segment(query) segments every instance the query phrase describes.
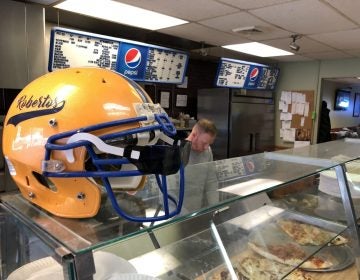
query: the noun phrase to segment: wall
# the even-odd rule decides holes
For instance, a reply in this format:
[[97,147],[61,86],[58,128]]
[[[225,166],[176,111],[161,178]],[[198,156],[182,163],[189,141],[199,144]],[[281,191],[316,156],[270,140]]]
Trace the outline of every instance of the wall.
[[[280,78],[276,90],[276,101],[278,102],[282,90],[313,90],[315,93],[315,111],[317,116],[319,114],[321,101],[323,97],[321,92],[324,92],[324,97],[330,99],[333,97],[325,97],[328,93],[325,91],[326,85],[322,91],[323,79],[328,78],[351,77],[360,76],[360,59],[343,59],[339,60],[314,61],[304,62],[285,62],[279,64],[280,71]],[[352,109],[345,114],[332,114],[332,126],[346,124],[358,124],[356,118],[352,118]],[[279,147],[292,147],[293,143],[286,143],[281,140],[279,136],[280,123],[279,118],[279,112],[276,110],[275,139],[275,145]],[[317,139],[318,120],[316,116],[313,127],[313,135],[312,139]],[[331,109],[334,107],[327,106]],[[317,141],[313,141],[314,144]]]
[[[279,80],[276,89],[275,100],[275,104],[278,104],[280,97],[282,91],[310,90],[314,90],[316,95],[318,85],[319,69],[319,62],[294,62],[292,63],[283,63],[279,64],[280,71]],[[280,115],[277,105],[275,111],[275,145],[279,147],[292,147],[294,143],[287,143],[280,139],[279,130],[280,132]]]
[[350,127],[359,125],[360,121],[360,117],[353,117],[353,113],[355,94],[356,92],[360,92],[360,88],[352,86],[350,92],[351,92],[350,99],[350,103],[349,107],[347,111],[334,111],[334,103],[336,91],[337,89],[348,88],[349,85],[337,82],[324,80],[323,79],[321,88],[322,100],[326,101],[328,106],[327,106],[330,110],[331,128],[337,128]]
[[[360,59],[343,59],[341,60],[330,60],[321,62],[320,79],[326,78],[343,77],[356,77],[360,76]],[[331,111],[330,116],[332,124],[332,128],[338,128],[350,126],[357,126],[360,122],[360,118],[356,118],[352,117],[354,97],[354,93],[360,91],[360,84],[357,86],[352,86],[351,102],[349,110],[344,112],[335,112]],[[325,98],[331,93],[325,91],[325,87],[323,91],[321,88],[321,92]],[[326,85],[328,81],[324,81],[326,82],[322,82],[323,85]],[[328,106],[332,111],[333,107],[333,102],[332,107]],[[340,87],[343,85],[339,84],[338,86]],[[329,97],[333,100],[333,96]]]
[[[216,73],[217,67],[217,63],[205,61],[190,59],[188,65],[186,75],[188,77],[187,88],[181,88],[176,85],[156,83],[157,84],[149,84],[145,85],[145,89],[155,103],[160,103],[160,91],[170,91],[170,108],[166,110],[169,116],[176,118],[179,116],[180,112],[188,114],[192,117],[197,118],[197,93],[198,89],[206,88],[210,88],[214,86],[214,81]],[[176,98],[177,94],[187,95],[187,107],[176,107]]]

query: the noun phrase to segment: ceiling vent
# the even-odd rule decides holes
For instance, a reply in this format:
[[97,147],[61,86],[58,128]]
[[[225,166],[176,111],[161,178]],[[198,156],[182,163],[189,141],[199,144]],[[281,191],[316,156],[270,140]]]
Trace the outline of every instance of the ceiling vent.
[[263,33],[263,32],[259,27],[253,26],[248,26],[246,27],[240,27],[232,29],[233,32],[235,33],[247,35],[251,35]]

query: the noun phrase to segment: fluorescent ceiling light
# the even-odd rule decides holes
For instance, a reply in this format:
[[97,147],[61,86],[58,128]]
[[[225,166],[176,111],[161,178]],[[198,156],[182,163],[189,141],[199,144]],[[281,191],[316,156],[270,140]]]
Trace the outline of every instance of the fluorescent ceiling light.
[[261,57],[267,57],[282,56],[293,55],[293,53],[280,49],[263,44],[255,42],[251,42],[253,43],[236,44],[223,46],[225,48],[244,53]]
[[156,30],[169,27],[183,24],[188,22],[180,19],[158,13],[110,0],[89,0],[85,1],[81,0],[67,0],[53,7],[85,15],[123,24],[151,30]]

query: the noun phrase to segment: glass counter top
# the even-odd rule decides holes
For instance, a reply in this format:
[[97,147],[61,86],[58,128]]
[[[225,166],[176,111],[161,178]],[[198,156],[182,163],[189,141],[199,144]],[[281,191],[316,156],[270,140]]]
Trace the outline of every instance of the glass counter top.
[[[104,194],[103,203],[99,212],[95,217],[86,219],[73,219],[57,217],[45,212],[22,197],[19,193],[1,196],[3,204],[30,226],[49,235],[73,253],[80,253],[85,252],[139,235],[146,234],[153,229],[185,220],[197,215],[214,211],[234,201],[243,199],[264,192],[268,192],[297,180],[316,174],[320,171],[335,167],[340,162],[332,159],[336,156],[342,155],[346,157],[346,161],[360,156],[359,144],[340,140],[306,147],[259,154],[188,166],[184,169],[186,178],[184,203],[181,213],[177,216],[169,220],[152,224],[143,224],[127,221],[118,216]],[[132,195],[123,192],[116,195],[120,205],[131,213],[151,215],[161,212],[160,195],[154,177],[149,176],[144,189]],[[178,174],[168,176],[168,191],[176,197]],[[305,159],[296,162],[300,157]]]

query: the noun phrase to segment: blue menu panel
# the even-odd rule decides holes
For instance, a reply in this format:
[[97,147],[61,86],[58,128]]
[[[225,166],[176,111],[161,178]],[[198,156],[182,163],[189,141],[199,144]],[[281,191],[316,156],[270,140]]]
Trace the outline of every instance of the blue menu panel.
[[216,79],[216,86],[222,87],[237,88],[249,89],[266,90],[274,90],[276,85],[277,80],[279,75],[279,69],[274,67],[266,66],[268,65],[259,64],[243,61],[224,58],[221,58],[218,68]]
[[189,56],[187,53],[181,51],[143,43],[74,30],[56,27],[51,30],[51,35],[48,71],[53,71],[59,69],[72,67],[95,66],[113,70],[122,74],[134,80],[139,81],[180,84],[183,83]]

